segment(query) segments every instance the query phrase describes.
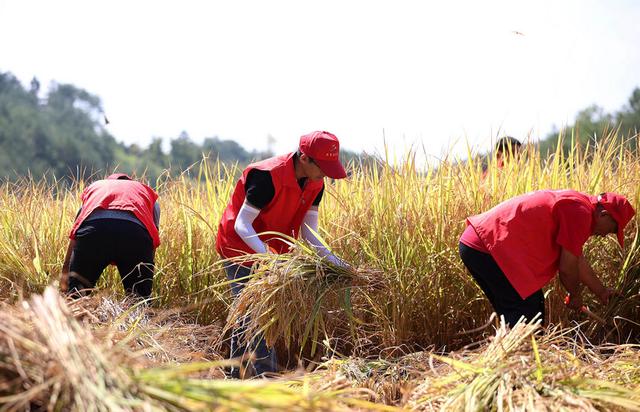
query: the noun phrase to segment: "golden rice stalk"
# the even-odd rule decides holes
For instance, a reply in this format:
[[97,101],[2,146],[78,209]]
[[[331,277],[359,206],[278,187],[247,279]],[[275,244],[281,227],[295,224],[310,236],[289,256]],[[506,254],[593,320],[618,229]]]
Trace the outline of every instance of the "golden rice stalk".
[[421,384],[416,387],[407,406],[417,411],[445,410],[460,411],[509,410],[535,411],[564,409],[593,411],[600,410],[640,410],[640,371],[634,366],[640,359],[638,348],[633,346],[595,347],[580,344],[572,335],[578,330],[552,330],[543,335],[535,335],[538,328],[537,322],[517,324],[511,331],[502,325],[489,345],[478,351],[455,353],[444,356],[432,355],[432,370],[426,373]]
[[124,410],[126,405],[135,405],[141,403],[136,398],[131,378],[120,365],[126,365],[126,357],[108,341],[97,341],[87,329],[73,319],[68,308],[53,288],[47,288],[42,296],[35,294],[29,302],[23,301],[21,307],[16,308],[5,305],[0,313],[0,374],[3,378],[0,387],[0,405],[9,410],[35,408],[58,410],[64,408],[91,411]]
[[356,300],[365,306],[371,299],[356,295],[369,295],[383,290],[385,281],[381,271],[363,268],[355,269],[342,267],[320,257],[309,248],[298,243],[293,253],[282,255],[255,255],[256,262],[252,277],[230,308],[226,329],[233,329],[243,323],[246,331],[243,336],[245,345],[262,334],[269,346],[274,346],[280,338],[287,348],[299,348],[301,353],[309,343],[311,347],[311,356],[315,353],[318,341],[327,341],[340,335],[342,339],[356,338],[359,329],[364,325],[362,319],[358,319],[354,313],[367,313],[367,308],[353,306]]
[[[0,410],[131,411],[187,411],[196,410],[219,411],[239,411],[258,410],[262,411],[369,410],[391,410],[383,405],[376,405],[363,399],[363,391],[351,390],[319,392],[311,389],[305,377],[292,381],[243,381],[195,378],[204,371],[225,366],[225,362],[167,363],[154,368],[145,368],[138,352],[132,352],[126,342],[130,337],[117,338],[120,328],[128,322],[129,335],[136,335],[139,325],[150,320],[135,314],[136,309],[123,312],[116,308],[118,321],[113,322],[97,335],[89,328],[91,320],[77,310],[81,304],[74,302],[72,311],[54,289],[49,286],[42,296],[37,295],[17,306],[3,304],[0,313]],[[80,322],[74,316],[86,317]],[[95,316],[105,315],[99,312]]]
[[363,359],[353,358],[333,359],[325,363],[309,376],[313,387],[324,390],[365,389],[370,391],[370,399],[416,411],[553,411],[558,410],[605,411],[640,410],[640,371],[637,365],[640,360],[640,347],[632,345],[593,346],[585,342],[578,329],[549,329],[543,336],[536,322],[519,324],[510,330],[501,325],[487,345],[474,350],[462,350],[444,355],[433,352],[417,352],[394,359]]
[[640,227],[636,226],[636,232],[625,253],[616,283],[612,285],[620,293],[611,297],[609,304],[605,306],[594,306],[598,311],[598,316],[591,321],[587,328],[588,333],[591,338],[602,342],[619,343],[636,343],[640,341],[640,330],[638,322],[640,315]]

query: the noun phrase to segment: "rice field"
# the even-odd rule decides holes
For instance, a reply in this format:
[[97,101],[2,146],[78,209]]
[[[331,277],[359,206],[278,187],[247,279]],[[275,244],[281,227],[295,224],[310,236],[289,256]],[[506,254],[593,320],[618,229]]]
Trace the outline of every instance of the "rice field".
[[[640,410],[639,340],[640,336],[640,243],[636,219],[629,224],[624,250],[620,250],[614,238],[590,239],[585,253],[605,283],[620,290],[622,295],[603,308],[587,293],[585,299],[594,317],[564,309],[562,287],[554,281],[546,290],[548,324],[520,324],[509,332],[491,317],[491,308],[457,256],[457,244],[467,216],[479,213],[506,199],[536,189],[574,189],[592,193],[614,191],[626,195],[639,210],[640,157],[613,135],[593,146],[542,156],[533,144],[501,170],[491,158],[485,175],[481,157],[470,150],[464,160],[447,156],[436,164],[418,165],[411,151],[402,160],[350,165],[350,178],[327,183],[320,214],[321,235],[329,246],[355,269],[347,273],[316,257],[307,245],[292,241],[294,253],[281,257],[263,256],[243,296],[232,303],[222,265],[214,247],[218,221],[234,187],[238,168],[206,160],[174,179],[163,177],[157,183],[162,210],[160,227],[162,243],[156,254],[157,270],[152,301],[141,303],[125,298],[117,273],[109,268],[92,296],[70,303],[55,292],[71,226],[85,181],[69,185],[30,179],[0,187],[0,410],[559,410]],[[224,378],[230,325],[250,312],[253,332],[262,331],[279,352],[283,375],[271,378],[236,381]]]

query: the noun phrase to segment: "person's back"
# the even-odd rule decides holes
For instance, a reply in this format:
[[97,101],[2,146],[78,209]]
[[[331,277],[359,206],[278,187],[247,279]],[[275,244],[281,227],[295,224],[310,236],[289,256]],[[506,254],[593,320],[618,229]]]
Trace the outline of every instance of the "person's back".
[[[570,248],[573,253],[578,254],[576,247],[568,245],[575,243],[583,244],[591,234],[591,215],[593,211],[592,196],[571,190],[541,190],[518,196],[501,203],[488,211],[479,215],[469,217],[468,221],[485,245],[491,245],[490,253],[504,271],[511,282],[524,297],[540,288],[555,276],[562,246]],[[560,227],[564,222],[565,215],[560,211],[567,207],[573,217],[572,236],[577,238],[575,242],[563,241],[564,245],[559,244],[557,239]]]
[[516,197],[503,202],[486,212],[467,218],[468,225],[460,238],[459,251],[463,262],[485,294],[498,314],[504,316],[507,323],[512,326],[523,316],[530,321],[538,312],[544,321],[544,296],[542,289],[556,274],[560,273],[560,280],[571,297],[571,307],[575,309],[581,306],[581,283],[587,286],[605,304],[613,291],[604,287],[583,256],[583,246],[590,236],[617,233],[619,244],[623,246],[623,230],[635,213],[627,199],[615,193],[604,193],[598,196],[592,196],[572,190],[543,190]]
[[143,297],[150,297],[152,286],[155,250],[159,245],[159,207],[156,201],[158,197],[157,193],[148,186],[133,180],[123,174],[114,174],[105,179],[94,182],[83,191],[82,204],[70,233],[70,242],[62,272],[62,283],[74,297],[81,295],[81,290],[94,288],[104,269],[112,262],[118,267],[125,290]]

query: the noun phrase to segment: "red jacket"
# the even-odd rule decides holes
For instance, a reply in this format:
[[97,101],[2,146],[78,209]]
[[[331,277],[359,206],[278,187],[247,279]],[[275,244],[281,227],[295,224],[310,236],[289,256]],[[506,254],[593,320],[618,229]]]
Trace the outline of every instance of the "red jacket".
[[[590,232],[593,218],[583,222],[585,216],[592,216],[584,211],[593,212],[598,198],[571,190],[545,190],[534,192],[513,198],[498,205],[487,212],[467,218],[468,224],[472,225],[489,252],[517,292],[524,299],[540,289],[554,277],[558,270],[562,245],[557,242],[560,225],[565,224],[554,211],[555,207],[562,202],[571,202],[581,213],[581,222],[568,222],[572,224],[588,225],[586,232]],[[582,253],[572,248],[571,253]]]
[[224,258],[228,258],[255,253],[240,237],[236,232],[234,226],[239,211],[246,198],[245,185],[246,179],[250,170],[257,169],[270,172],[275,191],[273,199],[262,209],[253,223],[254,228],[261,240],[277,253],[286,253],[289,249],[289,245],[273,234],[260,234],[264,232],[277,232],[297,238],[304,217],[324,185],[323,181],[313,181],[308,178],[302,190],[298,184],[295,174],[293,157],[294,153],[284,155],[275,157],[249,165],[244,171],[236,186],[230,201],[222,216],[218,229],[216,245],[217,252]]
[[153,241],[154,248],[157,248],[160,244],[159,234],[153,219],[153,207],[159,195],[152,188],[139,182],[131,180],[127,180],[107,179],[108,180],[99,180],[93,183],[84,190],[82,194],[82,209],[80,214],[77,218],[71,231],[69,237],[75,240],[75,235],[78,229],[85,219],[96,209],[121,210],[132,212],[145,227],[149,233]]

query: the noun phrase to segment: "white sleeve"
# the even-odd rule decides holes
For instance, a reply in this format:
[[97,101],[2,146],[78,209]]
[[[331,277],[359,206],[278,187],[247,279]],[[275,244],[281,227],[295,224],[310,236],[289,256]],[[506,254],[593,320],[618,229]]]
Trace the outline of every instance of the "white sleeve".
[[325,257],[334,264],[344,265],[344,262],[335,256],[318,238],[315,233],[319,232],[318,231],[319,210],[315,209],[310,209],[306,214],[303,220],[301,230],[302,238],[308,241],[316,250],[321,257]]
[[261,211],[245,201],[239,211],[234,226],[235,231],[246,244],[256,253],[267,253],[267,249],[265,245],[258,236],[252,225],[254,221]]

